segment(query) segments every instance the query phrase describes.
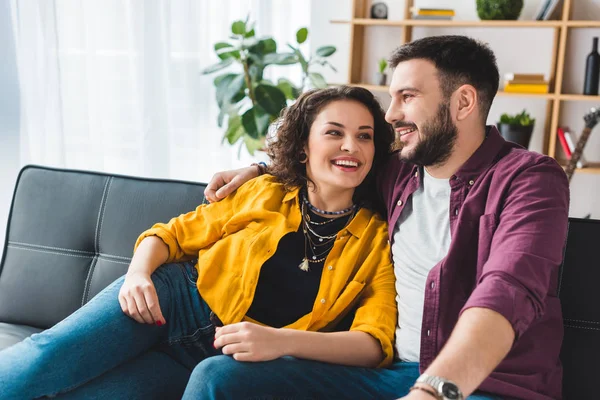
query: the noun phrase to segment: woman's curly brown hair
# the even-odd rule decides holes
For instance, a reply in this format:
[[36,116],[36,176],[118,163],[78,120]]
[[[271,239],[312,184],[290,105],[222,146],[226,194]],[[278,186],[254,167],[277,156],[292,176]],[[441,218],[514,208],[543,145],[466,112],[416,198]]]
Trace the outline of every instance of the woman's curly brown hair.
[[310,90],[302,94],[295,103],[282,111],[282,115],[275,123],[276,131],[274,137],[270,138],[268,142],[267,152],[271,160],[268,172],[273,175],[289,190],[298,187],[305,187],[308,183],[305,164],[300,162],[300,157],[308,140],[310,129],[319,112],[330,102],[342,100],[356,101],[367,107],[374,119],[374,143],[375,151],[373,165],[365,180],[356,188],[353,201],[362,206],[384,214],[383,206],[376,186],[375,177],[381,174],[382,168],[388,157],[394,138],[393,128],[385,120],[385,113],[380,104],[370,91],[360,87],[340,86],[331,88]]

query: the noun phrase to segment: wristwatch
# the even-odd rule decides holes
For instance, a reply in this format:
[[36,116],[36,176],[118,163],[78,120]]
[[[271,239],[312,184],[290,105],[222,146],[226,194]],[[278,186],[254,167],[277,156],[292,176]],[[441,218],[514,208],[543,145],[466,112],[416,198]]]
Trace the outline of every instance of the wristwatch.
[[427,375],[428,374],[422,374],[416,381],[416,383],[422,383],[427,385],[431,387],[436,391],[439,398],[445,400],[464,400],[464,397],[461,391],[455,383],[446,379],[440,377]]

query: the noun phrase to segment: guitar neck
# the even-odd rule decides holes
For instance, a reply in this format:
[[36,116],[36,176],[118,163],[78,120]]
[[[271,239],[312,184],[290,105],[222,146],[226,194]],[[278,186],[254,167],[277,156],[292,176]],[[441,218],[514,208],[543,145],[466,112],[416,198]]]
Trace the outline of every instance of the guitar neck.
[[591,133],[592,128],[586,127],[583,131],[578,141],[575,149],[572,154],[571,158],[565,170],[565,172],[569,180],[570,181],[583,152],[583,150],[588,140]]

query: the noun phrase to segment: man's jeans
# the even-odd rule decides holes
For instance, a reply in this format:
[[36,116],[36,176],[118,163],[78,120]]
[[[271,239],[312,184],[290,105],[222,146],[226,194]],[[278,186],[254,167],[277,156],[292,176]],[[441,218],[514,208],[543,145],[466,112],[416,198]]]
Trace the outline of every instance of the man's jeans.
[[[118,294],[125,278],[120,278],[76,312],[50,329],[32,336],[0,353],[0,398],[4,400],[13,399],[31,399],[45,396],[66,399],[178,399],[288,399],[394,399],[405,395],[419,374],[417,363],[398,362],[388,369],[373,369],[342,366],[286,357],[268,362],[239,362],[228,356],[221,355],[213,348],[214,328],[210,322],[210,309],[199,295],[195,284],[197,274],[193,263],[163,265],[152,276],[167,324],[161,327],[139,323],[124,314],[118,302]],[[472,400],[494,399],[493,397],[471,396]]]

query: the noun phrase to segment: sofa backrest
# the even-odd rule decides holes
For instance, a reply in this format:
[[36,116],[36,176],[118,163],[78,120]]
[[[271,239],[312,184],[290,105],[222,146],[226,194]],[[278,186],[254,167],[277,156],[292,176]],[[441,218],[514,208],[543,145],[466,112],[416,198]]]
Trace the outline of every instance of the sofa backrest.
[[110,283],[125,273],[131,259],[133,246],[139,234],[157,222],[165,222],[175,216],[192,210],[204,201],[204,184],[168,180],[146,179],[108,174],[32,166],[26,166],[19,174],[8,221],[3,257],[0,263],[0,321],[43,328],[48,328],[79,308]]
[[560,274],[558,292],[561,301],[565,328],[565,333],[561,353],[561,357],[564,369],[563,388],[564,400],[585,399],[598,398],[592,393],[597,393],[597,384],[598,360],[600,360],[600,221],[596,220],[570,218],[566,247]]

